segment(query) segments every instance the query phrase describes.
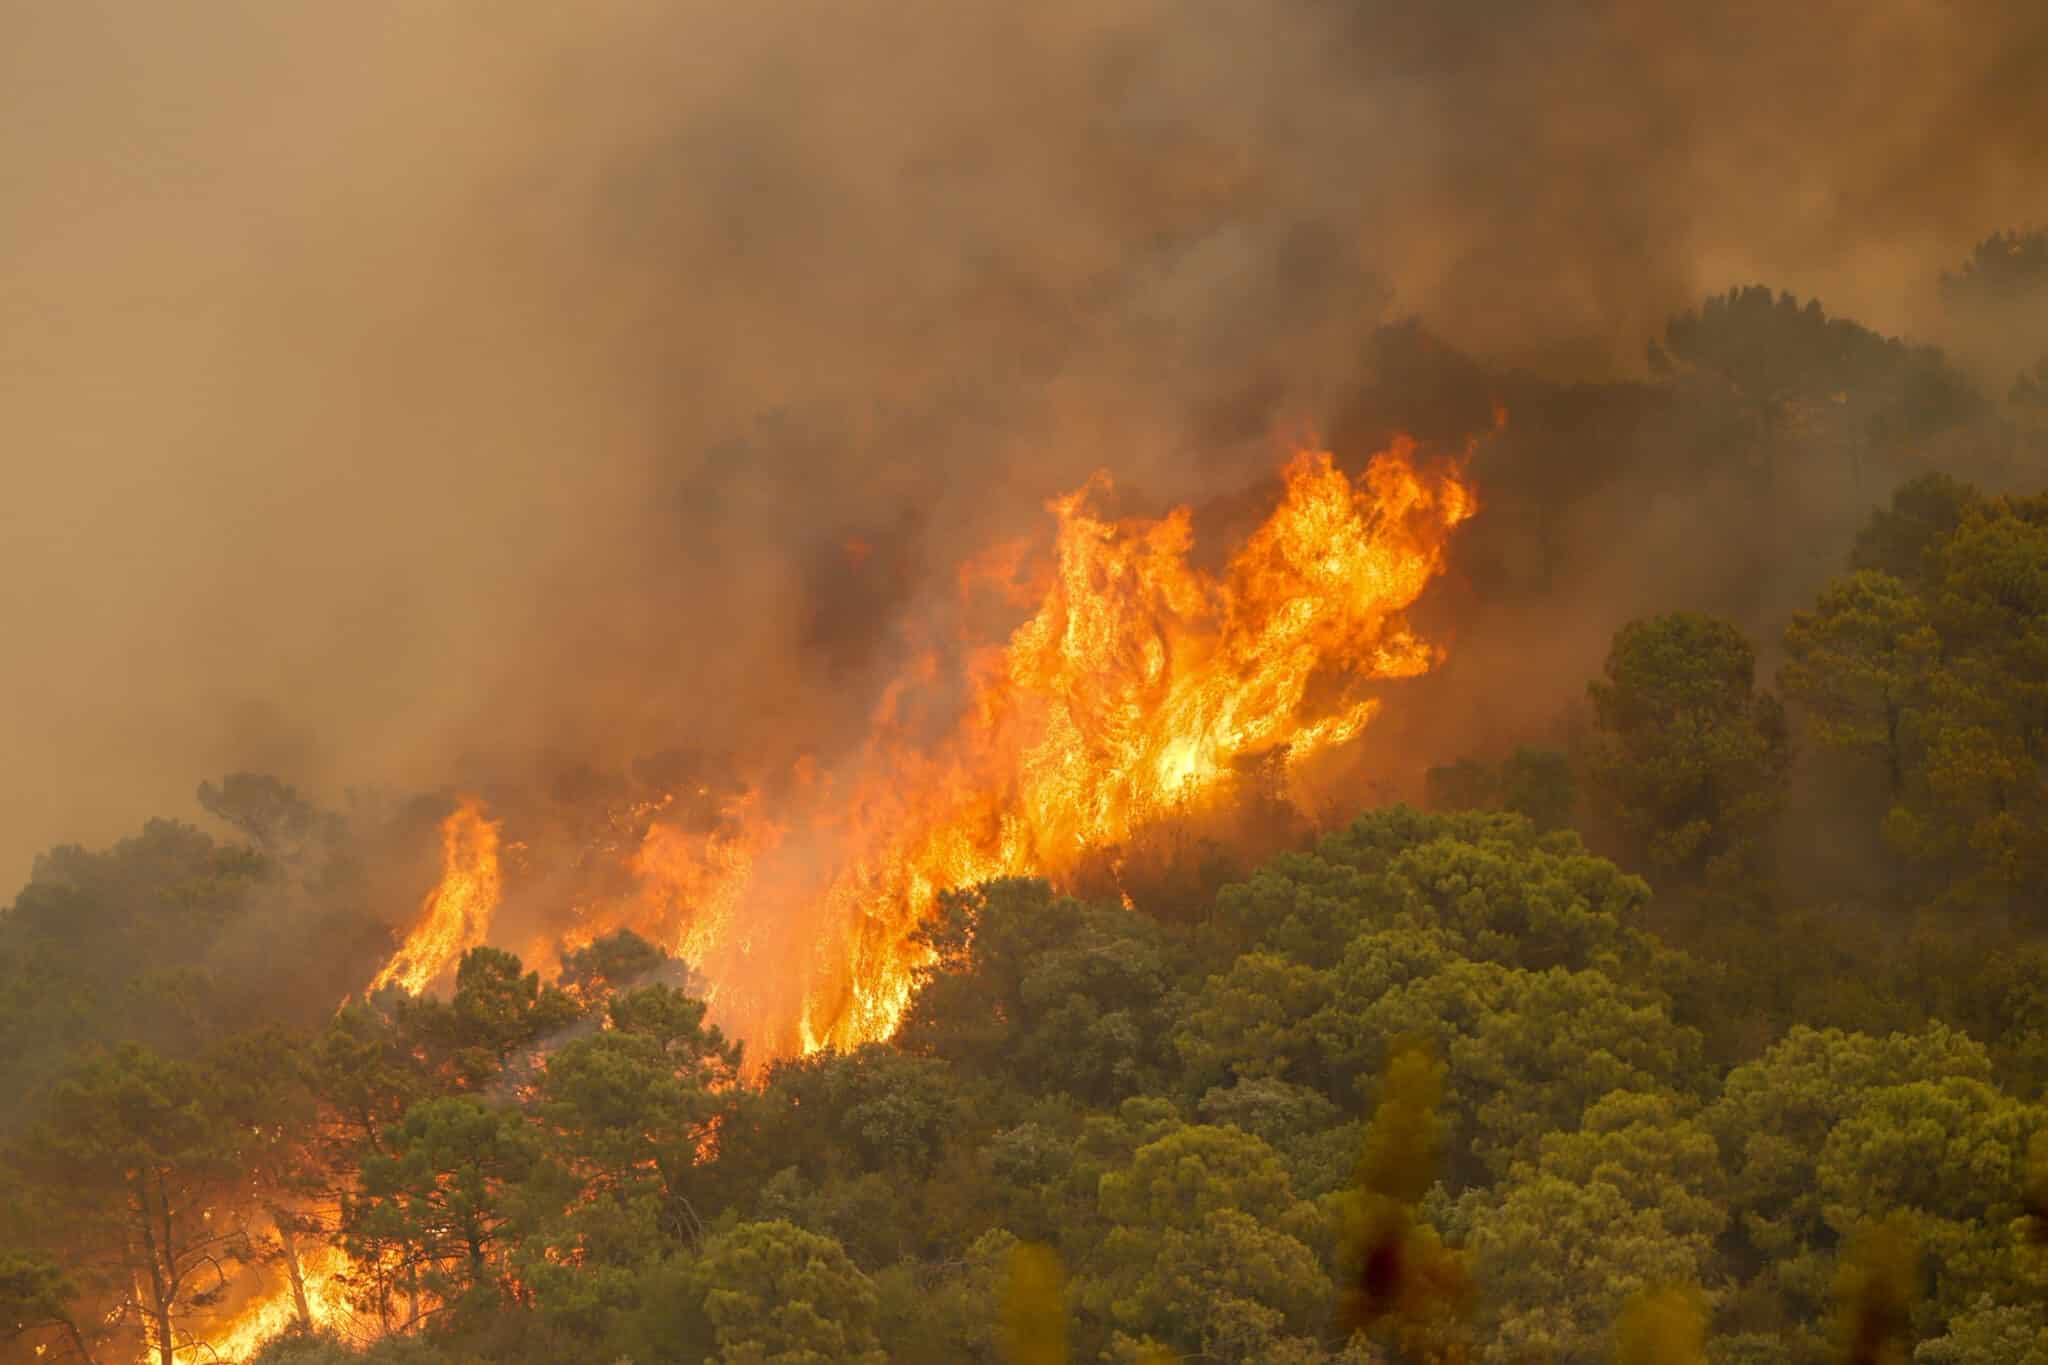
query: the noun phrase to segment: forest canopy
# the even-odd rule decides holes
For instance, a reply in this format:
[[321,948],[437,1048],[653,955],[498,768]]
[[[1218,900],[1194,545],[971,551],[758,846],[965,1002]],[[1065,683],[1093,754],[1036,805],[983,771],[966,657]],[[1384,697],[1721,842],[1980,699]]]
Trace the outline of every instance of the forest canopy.
[[[1409,329],[1386,334],[1380,374],[1411,366],[1417,417],[1452,432],[1480,420],[1473,396],[1508,391],[1518,425],[1478,462],[1491,507],[1463,552],[1469,585],[1539,619],[1563,619],[1595,565],[1564,531],[1574,513],[1658,483],[1716,480],[1763,513],[1795,488],[1868,489],[1822,564],[1758,562],[1741,539],[1702,559],[1687,594],[1620,624],[1551,715],[1464,749],[1442,747],[1415,804],[1375,804],[1323,830],[1278,817],[1247,846],[1165,839],[1142,867],[953,887],[917,934],[927,965],[893,1038],[804,1056],[756,1056],[712,1022],[713,981],[630,929],[529,955],[472,947],[445,992],[363,991],[397,942],[390,909],[431,865],[438,796],[326,807],[278,778],[240,772],[198,790],[217,833],[164,819],[107,848],[47,852],[0,925],[0,1359],[275,1365],[886,1361],[1663,1362],[1788,1365],[1844,1359],[2011,1365],[2048,1359],[2038,1260],[2048,1193],[2048,505],[2023,395],[1987,397],[1945,359],[1762,289],[1733,291],[1670,323],[1645,382],[1588,389],[1484,371]],[[2032,256],[1995,238],[1951,285],[1961,307]],[[1466,665],[1431,686],[1485,695],[1505,684]],[[1409,736],[1449,744],[1467,732],[1450,706]],[[1371,433],[1393,399],[1363,391],[1351,425]],[[1581,439],[1616,423],[1653,448]],[[1478,617],[1466,654],[1498,658]]]

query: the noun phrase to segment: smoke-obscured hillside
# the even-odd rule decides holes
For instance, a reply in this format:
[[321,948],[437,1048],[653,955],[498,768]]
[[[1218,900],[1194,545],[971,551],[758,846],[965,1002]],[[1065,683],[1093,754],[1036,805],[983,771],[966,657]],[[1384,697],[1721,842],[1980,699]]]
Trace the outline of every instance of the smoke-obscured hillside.
[[[1940,283],[1990,231],[2038,221],[2038,140],[2029,104],[2044,22],[2029,6],[1685,6],[1653,21],[1626,6],[1297,4],[913,6],[882,15],[787,5],[439,5],[390,16],[212,1],[171,13],[146,4],[14,5],[7,15],[0,437],[13,474],[4,527],[11,769],[0,868],[65,838],[107,839],[185,801],[194,774],[271,769],[322,790],[467,782],[550,755],[607,769],[674,746],[844,747],[895,667],[890,626],[970,551],[1036,524],[1041,501],[1104,466],[1159,504],[1234,492],[1302,430],[1337,433],[1370,392],[1411,394],[1422,377],[1378,355],[1377,328],[1407,317],[1478,363],[1574,384],[1634,377],[1666,318],[1721,290],[1762,280],[1881,331],[1955,343],[1995,399],[2031,357],[1963,343],[1994,325],[1948,304]],[[1595,500],[1553,531],[1605,546],[1611,496],[1583,464],[1642,467],[1659,435],[1627,398],[1582,425],[1542,475]],[[1747,536],[1746,511],[1712,488],[1637,514]],[[838,570],[849,538],[879,547],[857,582]],[[1866,506],[1887,486],[1873,473],[1849,497]],[[1805,545],[1794,502],[1778,537]],[[1497,521],[1516,485],[1494,475]]]
[[189,1365],[1110,1361],[2023,1365],[2048,1355],[2037,1265],[2048,1209],[2048,256],[2038,104],[2048,19],[2025,5],[1678,5],[1253,3],[717,7],[640,1],[333,7],[0,4],[0,630],[0,1360]]

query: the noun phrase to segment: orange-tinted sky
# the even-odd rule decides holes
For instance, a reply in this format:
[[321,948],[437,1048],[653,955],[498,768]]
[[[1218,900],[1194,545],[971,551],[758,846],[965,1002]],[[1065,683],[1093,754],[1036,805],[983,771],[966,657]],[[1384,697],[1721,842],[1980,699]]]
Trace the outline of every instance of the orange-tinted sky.
[[1561,374],[1630,372],[1657,320],[1704,291],[1759,278],[1886,330],[1938,331],[1932,284],[1988,231],[2042,220],[2047,151],[2034,74],[2048,66],[2048,12],[2038,5],[1892,0],[1702,3],[1064,0],[1026,7],[930,0],[878,7],[600,0],[278,5],[270,0],[0,0],[0,877],[12,884],[51,842],[108,840],[153,814],[193,815],[193,785],[234,767],[269,768],[332,799],[347,784],[431,785],[539,748],[606,761],[669,743],[766,741],[805,727],[860,683],[861,640],[919,584],[895,580],[847,599],[814,565],[849,539],[921,538],[934,558],[1040,515],[1040,498],[1104,464],[1168,497],[1192,494],[1224,463],[1204,416],[1241,391],[1278,419],[1312,425],[1332,409],[1374,324],[1412,310],[1466,347]]

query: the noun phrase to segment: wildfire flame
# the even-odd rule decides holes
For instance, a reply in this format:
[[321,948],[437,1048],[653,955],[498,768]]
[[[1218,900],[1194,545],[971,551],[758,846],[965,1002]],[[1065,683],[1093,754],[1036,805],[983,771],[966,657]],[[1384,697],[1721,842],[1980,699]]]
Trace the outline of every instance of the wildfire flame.
[[[264,1343],[286,1330],[297,1318],[297,1305],[288,1285],[250,1303],[210,1345],[208,1356],[193,1355],[193,1360],[244,1361],[254,1356]],[[314,1328],[343,1331],[354,1321],[346,1291],[346,1278],[351,1262],[338,1248],[316,1247],[303,1258],[302,1272],[309,1319]]]
[[421,993],[447,973],[467,950],[484,943],[500,894],[500,825],[485,818],[480,801],[468,797],[443,821],[441,828],[443,852],[441,881],[423,902],[420,916],[401,947],[368,987],[371,994],[394,982],[413,994]]
[[[1025,545],[995,545],[961,567],[962,589],[1031,613],[1003,641],[967,650],[964,707],[935,740],[921,720],[931,697],[952,697],[937,652],[925,653],[884,691],[861,750],[830,770],[803,763],[785,782],[732,795],[709,825],[655,807],[629,862],[639,893],[618,905],[585,906],[563,949],[625,924],[668,946],[705,976],[715,1018],[748,1041],[755,1059],[884,1039],[895,1031],[926,961],[914,938],[944,889],[1009,875],[1062,875],[1089,850],[1117,846],[1153,821],[1227,800],[1252,765],[1281,774],[1282,795],[1308,814],[1307,764],[1361,734],[1380,706],[1370,685],[1429,671],[1443,651],[1413,634],[1404,615],[1443,568],[1449,533],[1477,510],[1473,492],[1451,468],[1425,472],[1405,437],[1351,479],[1326,451],[1302,451],[1285,467],[1280,504],[1215,573],[1192,563],[1194,514],[1185,506],[1158,518],[1109,519],[1096,509],[1112,487],[1105,473],[1048,505],[1057,527],[1050,554],[1034,573]],[[443,821],[443,873],[401,948],[371,984],[424,992],[485,937],[500,896],[500,828],[469,798]],[[291,1322],[297,1306],[287,1288],[250,1303],[213,1348],[222,1359],[245,1355]],[[346,1256],[328,1248],[308,1263],[305,1284],[315,1322],[341,1322]]]
[[[300,1317],[300,1308],[291,1285],[287,1282],[272,1284],[244,1302],[223,1323],[201,1330],[171,1352],[178,1365],[218,1365],[249,1360],[269,1341],[291,1327]],[[314,1328],[347,1337],[355,1334],[356,1316],[347,1296],[346,1277],[351,1265],[347,1256],[337,1247],[313,1246],[299,1260],[300,1281],[305,1297],[305,1319]],[[145,1342],[137,1365],[153,1365],[161,1358],[154,1342]]]
[[[417,921],[394,956],[368,986],[369,994],[395,983],[412,994],[423,992],[450,971],[466,950],[484,943],[500,896],[500,825],[486,818],[480,801],[467,797],[442,822],[442,876],[424,900]],[[245,1303],[229,1322],[173,1354],[180,1364],[246,1359],[301,1317],[297,1295],[289,1283],[273,1285]],[[299,1267],[307,1320],[316,1328],[337,1329],[352,1319],[345,1284],[352,1262],[337,1246],[317,1246],[301,1256]],[[157,1359],[152,1350],[143,1358]]]
[[[655,820],[638,854],[643,922],[675,921],[667,940],[712,981],[714,1011],[770,1055],[878,1040],[894,1032],[924,961],[912,939],[943,889],[996,877],[1069,871],[1087,849],[1120,844],[1148,822],[1219,799],[1258,757],[1277,759],[1295,804],[1304,806],[1303,763],[1359,735],[1379,706],[1364,685],[1428,671],[1441,653],[1409,631],[1402,614],[1441,570],[1448,532],[1477,508],[1471,490],[1452,473],[1424,474],[1406,440],[1374,459],[1356,482],[1324,451],[1301,452],[1286,468],[1281,504],[1217,574],[1191,565],[1193,513],[1184,507],[1157,519],[1107,519],[1094,510],[1111,486],[1106,474],[1049,505],[1058,527],[1049,569],[1033,585],[1034,612],[1001,646],[978,653],[970,669],[970,700],[953,731],[938,744],[920,743],[910,701],[938,681],[929,656],[886,691],[863,750],[846,771],[802,782],[796,808],[771,817],[750,806],[705,834]],[[986,556],[987,587],[1012,596],[1015,555]]]
[[[1195,514],[1185,506],[1158,518],[1109,518],[1098,510],[1113,485],[1105,473],[1048,505],[1057,526],[1049,552],[1033,559],[1024,545],[992,546],[960,569],[961,590],[1030,614],[1004,638],[970,646],[956,669],[928,650],[884,691],[863,745],[849,760],[743,790],[710,822],[655,809],[629,862],[640,890],[622,903],[582,907],[568,947],[624,924],[666,945],[703,974],[717,1021],[749,1042],[754,1060],[885,1038],[897,1027],[925,961],[913,937],[944,889],[1002,876],[1068,874],[1088,850],[1119,846],[1153,822],[1225,803],[1255,766],[1278,776],[1281,797],[1312,816],[1305,768],[1366,729],[1379,705],[1371,684],[1429,671],[1442,651],[1411,632],[1404,614],[1442,569],[1449,532],[1476,511],[1475,495],[1452,468],[1424,469],[1412,441],[1401,437],[1354,480],[1325,451],[1302,451],[1285,467],[1280,503],[1217,571],[1193,563]],[[404,946],[374,982],[424,990],[485,935],[498,895],[498,829],[472,800],[444,824],[444,876]],[[934,733],[934,708],[955,717]]]

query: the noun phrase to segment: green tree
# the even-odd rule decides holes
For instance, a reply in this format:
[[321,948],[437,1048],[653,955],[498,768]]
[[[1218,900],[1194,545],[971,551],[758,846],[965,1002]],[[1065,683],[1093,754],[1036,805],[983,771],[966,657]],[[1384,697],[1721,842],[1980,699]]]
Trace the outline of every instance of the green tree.
[[1342,1112],[1318,1089],[1266,1077],[1241,1079],[1228,1086],[1209,1089],[1197,1104],[1197,1115],[1204,1124],[1235,1127],[1262,1139],[1279,1152],[1288,1166],[1295,1189],[1305,1198],[1318,1198],[1341,1188],[1351,1179],[1362,1125],[1345,1121]]
[[1939,1024],[1918,1033],[1881,1038],[1797,1025],[1760,1057],[1735,1068],[1726,1076],[1721,1094],[1702,1116],[1729,1158],[1732,1212],[1762,1261],[1785,1259],[1809,1246],[1830,1244],[1834,1238],[1826,1229],[1818,1168],[1829,1134],[1879,1087],[1958,1078],[1990,1080],[1990,1058],[1980,1043]]
[[1998,1305],[1987,1295],[1950,1321],[1944,1335],[1922,1342],[1913,1352],[1914,1365],[2048,1365],[2048,1316],[2038,1304]]
[[623,990],[677,964],[668,953],[628,928],[622,927],[563,954],[557,985],[583,1002],[600,999],[607,991]]
[[1110,1228],[1093,1259],[1095,1270],[1079,1287],[1079,1299],[1098,1323],[1134,1342],[1148,1341],[1222,1358],[1262,1359],[1311,1330],[1330,1300],[1327,1276],[1303,1236],[1318,1236],[1321,1219],[1311,1207],[1296,1200],[1285,1163],[1264,1141],[1235,1129],[1185,1125],[1137,1148],[1127,1167],[1101,1177],[1099,1203]]
[[1957,271],[1942,275],[1941,292],[1948,302],[1965,305],[1973,301],[2002,306],[2023,304],[2025,295],[2048,290],[2048,231],[2007,230],[1994,233],[1974,245],[1969,256]]
[[1621,1309],[1632,1296],[1661,1285],[1699,1282],[1707,1269],[1711,1248],[1706,1238],[1672,1230],[1657,1209],[1635,1204],[1614,1185],[1598,1178],[1582,1184],[1551,1174],[1532,1173],[1523,1179],[1510,1179],[1496,1189],[1467,1195],[1451,1222],[1470,1258],[1475,1281],[1484,1287],[1481,1359],[1503,1363],[1546,1356],[1563,1362],[1600,1360]]
[[1254,952],[1238,958],[1227,973],[1211,977],[1193,994],[1172,1038],[1190,1087],[1205,1088],[1239,1078],[1268,1077],[1319,1082],[1326,1072],[1313,1020],[1329,1001],[1332,988],[1330,975],[1275,954]]
[[[384,1136],[384,1151],[363,1161],[359,1190],[342,1201],[342,1243],[368,1277],[372,1304],[389,1325],[408,1327],[430,1310],[444,1305],[472,1318],[516,1296],[511,1255],[521,1231],[566,1192],[544,1161],[537,1136],[518,1115],[469,1096],[450,1096],[416,1103]],[[402,1296],[405,1312],[394,1320]]]
[[[939,1261],[902,1260],[878,1270],[873,1277],[878,1295],[878,1334],[892,1365],[1014,1365],[1034,1358],[1015,1354],[1015,1338],[1005,1341],[1005,1319],[1014,1311],[1012,1266],[1019,1239],[1005,1228],[995,1228],[974,1238],[958,1256]],[[1064,1347],[1069,1329],[1069,1316],[1063,1283],[1057,1300],[1044,1304],[1045,1316],[1035,1320],[1048,1328],[1057,1327],[1059,1344]],[[1040,1337],[1033,1343],[1043,1348],[1051,1343]]]
[[1874,1086],[1829,1133],[1816,1162],[1818,1193],[1827,1227],[1840,1238],[1885,1217],[1905,1217],[1935,1267],[1934,1290],[1918,1323],[1923,1330],[1981,1296],[2019,1279],[2010,1229],[2021,1213],[2026,1153],[2044,1118],[2038,1108],[2011,1098],[1986,1081],[1953,1077]]
[[1876,510],[1855,540],[1849,563],[1853,571],[1881,573],[1916,586],[1926,583],[1933,569],[1929,556],[1984,500],[1976,489],[1950,475],[1933,471],[1906,481],[1895,490],[1887,507]]
[[1957,270],[1943,274],[1940,281],[1940,297],[1957,329],[1957,341],[1986,365],[2022,364],[2048,349],[2048,324],[2043,321],[2043,304],[2048,302],[2048,232],[2035,229],[1998,231],[1978,242]]
[[1602,963],[1655,980],[1666,968],[1640,924],[1651,894],[1648,885],[1589,853],[1570,831],[1540,835],[1526,819],[1508,814],[1432,814],[1397,807],[1368,813],[1320,842],[1312,853],[1284,855],[1218,895],[1218,930],[1238,952],[1260,951],[1318,969],[1353,970],[1362,942],[1386,940],[1367,951],[1376,960],[1391,952],[1415,972],[1442,958],[1460,956],[1531,967],[1584,967]]
[[[30,879],[0,916],[0,1090],[23,1099],[40,1096],[92,1046],[146,1038],[161,1055],[190,1058],[219,1036],[255,1022],[268,1002],[259,981],[210,972],[208,963],[232,932],[245,924],[268,875],[262,858],[249,849],[222,845],[195,829],[169,821],[151,821],[140,834],[97,853],[69,845],[39,856]],[[0,1109],[0,1137],[18,1132],[36,1116],[33,1104],[19,1101]]]
[[1936,348],[1884,337],[1848,319],[1828,316],[1817,300],[1801,301],[1753,284],[1732,289],[1669,321],[1661,344],[1652,343],[1649,356],[1654,371],[1682,371],[1711,389],[1740,415],[1767,457],[1788,455],[1813,446],[1864,446],[1887,452],[1909,447],[1986,417],[1988,404],[1963,375]]
[[740,1069],[740,1048],[705,1022],[705,1004],[666,986],[647,986],[607,1001],[608,1029],[564,1044],[548,1058],[533,1105],[552,1158],[582,1187],[567,1226],[549,1229],[556,1250],[573,1245],[582,1264],[627,1263],[654,1250],[626,1231],[644,1214],[648,1227],[676,1243],[701,1236],[699,1168],[720,1124],[730,1117]]
[[937,958],[903,1022],[898,1039],[904,1048],[949,1059],[975,1075],[1009,1076],[1036,1090],[1063,1090],[1085,1100],[1103,1104],[1157,1085],[1171,1060],[1164,1043],[1167,1002],[1179,966],[1171,940],[1159,924],[1122,907],[1100,907],[1057,896],[1041,881],[1003,880],[942,896],[937,914],[918,936]]
[[24,1339],[37,1358],[43,1357],[54,1343],[61,1353],[67,1350],[91,1365],[96,1353],[81,1325],[77,1305],[80,1291],[55,1259],[44,1253],[0,1249],[0,1343]]
[[739,1109],[737,1130],[756,1151],[739,1155],[750,1164],[770,1168],[795,1167],[813,1180],[842,1173],[877,1171],[917,1178],[933,1171],[950,1136],[962,1126],[964,1096],[948,1063],[871,1044],[847,1053],[825,1052],[774,1064],[758,1094],[746,1097]]
[[1699,1033],[1673,1022],[1661,997],[1621,986],[1599,971],[1525,971],[1482,962],[1453,961],[1440,970],[1374,996],[1339,998],[1318,1024],[1331,1038],[1353,1040],[1336,1057],[1340,1072],[1360,1077],[1374,1072],[1383,1049],[1395,1038],[1427,1040],[1448,1064],[1454,1174],[1505,1173],[1515,1161],[1533,1159],[1544,1133],[1573,1126],[1591,1103],[1614,1090],[1654,1090],[1691,1082],[1699,1073]]
[[1173,1226],[1155,1232],[1113,1237],[1102,1255],[1124,1266],[1107,1277],[1115,1290],[1104,1300],[1100,1281],[1084,1288],[1127,1349],[1163,1345],[1198,1359],[1273,1361],[1288,1353],[1297,1359],[1322,1357],[1313,1339],[1331,1300],[1331,1283],[1313,1251],[1296,1237],[1237,1209],[1222,1208],[1196,1226]]
[[229,1040],[211,1058],[220,1091],[220,1120],[243,1134],[242,1157],[249,1174],[248,1190],[265,1217],[252,1231],[253,1244],[261,1260],[277,1266],[293,1294],[296,1327],[307,1332],[314,1328],[304,1272],[304,1246],[332,1235],[331,1221],[316,1211],[331,1207],[337,1181],[326,1160],[330,1148],[321,1140],[317,1099],[307,1081],[301,1042],[280,1030],[270,1029]]
[[710,1238],[690,1274],[717,1343],[709,1365],[881,1365],[885,1358],[877,1333],[878,1299],[875,1285],[854,1266],[837,1242],[783,1221],[741,1223]]
[[364,1154],[382,1151],[385,1134],[415,1101],[426,1097],[438,1087],[405,1023],[403,996],[389,992],[375,1001],[346,1004],[313,1039],[301,1057],[305,1075],[321,1109],[319,1128],[324,1146],[323,1159],[337,1172],[353,1172]]
[[285,869],[302,875],[312,870],[306,865],[313,860],[334,857],[345,837],[344,823],[335,814],[319,810],[296,790],[273,776],[247,772],[228,774],[220,783],[202,782],[196,791],[200,807],[241,833],[259,854]]
[[1930,614],[1944,646],[1944,662],[1931,680],[1921,772],[1911,799],[1886,828],[1896,844],[1925,859],[1944,860],[1954,871],[1952,898],[2018,909],[2048,888],[2048,782],[2041,777],[2048,760],[2048,500],[2005,500],[1968,517],[1936,550]]
[[1221,1209],[1238,1209],[1265,1223],[1279,1220],[1295,1203],[1288,1171],[1276,1152],[1262,1140],[1232,1128],[1184,1126],[1137,1149],[1127,1169],[1103,1176],[1100,1188],[1101,1211],[1114,1222],[1135,1228],[1196,1227]]
[[1677,613],[1630,623],[1615,635],[1603,678],[1588,686],[1599,727],[1589,751],[1589,775],[1610,819],[1649,867],[1693,878],[1741,880],[1753,875],[1781,797],[1790,757],[1782,711],[1775,697],[1755,690],[1755,650],[1734,626],[1693,613]]
[[1897,1214],[1910,1219],[1936,1264],[1935,1294],[1923,1301],[1919,1326],[1925,1330],[2017,1272],[2007,1227],[2020,1213],[2027,1149],[2044,1120],[2037,1108],[2005,1095],[1994,1086],[1989,1055],[1981,1045],[1943,1025],[1882,1038],[1798,1026],[1756,1061],[1735,1068],[1703,1118],[1729,1158],[1731,1212],[1743,1243],[1742,1270],[1760,1275],[1759,1286],[1777,1297],[1787,1318],[1814,1326],[1824,1322],[1837,1245],[1861,1228]]
[[81,1062],[52,1092],[45,1117],[23,1142],[17,1162],[83,1272],[113,1299],[99,1320],[104,1328],[138,1325],[151,1358],[168,1365],[191,1343],[189,1324],[228,1288],[228,1268],[253,1254],[247,1197],[242,1189],[243,1135],[220,1115],[217,1086],[202,1067],[164,1059],[135,1043]]
[[1780,688],[1813,717],[1815,738],[1826,748],[1866,759],[1881,773],[1894,800],[1904,792],[1908,774],[1918,755],[1915,722],[1927,702],[1930,678],[1942,648],[1923,603],[1904,581],[1876,571],[1863,571],[1831,583],[1822,593],[1813,611],[1794,614],[1785,636],[1788,659],[1780,674]]
[[1615,1188],[1636,1207],[1656,1210],[1665,1226],[1678,1235],[1696,1237],[1712,1244],[1728,1225],[1727,1182],[1715,1137],[1698,1115],[1697,1104],[1671,1092],[1616,1091],[1588,1106],[1576,1130],[1543,1135],[1533,1169],[1584,1185],[1600,1181]]
[[577,1021],[583,1007],[559,986],[542,984],[537,973],[525,971],[518,956],[498,949],[474,948],[465,953],[458,964],[454,994],[446,1003],[429,999],[402,999],[397,1008],[398,1020],[414,1046],[445,1084],[465,1091],[481,1091],[499,1083],[516,1060],[524,1080],[530,1050],[546,1038]]

